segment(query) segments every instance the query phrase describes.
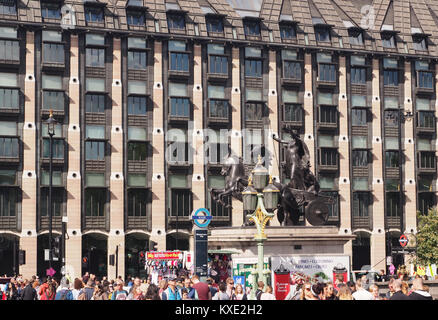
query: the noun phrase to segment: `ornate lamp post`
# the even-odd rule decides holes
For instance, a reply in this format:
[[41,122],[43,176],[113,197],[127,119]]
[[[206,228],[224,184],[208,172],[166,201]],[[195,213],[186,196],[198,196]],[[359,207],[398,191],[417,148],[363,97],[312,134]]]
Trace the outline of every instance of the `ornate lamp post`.
[[52,169],[53,151],[53,137],[55,134],[55,126],[57,122],[53,117],[53,111],[51,108],[49,117],[46,121],[47,126],[48,130],[48,134],[50,138],[49,153],[50,158],[49,167],[49,206],[48,210],[49,222],[49,268],[52,268],[53,257],[52,246],[52,207],[53,209],[52,200],[52,195],[53,173]]
[[255,237],[257,243],[258,253],[257,278],[253,273],[253,289],[251,292],[251,298],[254,299],[255,290],[257,281],[261,281],[266,282],[265,276],[263,272],[264,264],[264,242],[267,238],[265,231],[266,224],[273,218],[274,214],[273,212],[277,207],[280,190],[272,184],[272,178],[269,174],[268,170],[262,165],[261,156],[259,155],[257,164],[253,170],[247,186],[242,193],[244,211],[248,211],[253,213],[247,215],[247,218],[255,223],[257,230]]

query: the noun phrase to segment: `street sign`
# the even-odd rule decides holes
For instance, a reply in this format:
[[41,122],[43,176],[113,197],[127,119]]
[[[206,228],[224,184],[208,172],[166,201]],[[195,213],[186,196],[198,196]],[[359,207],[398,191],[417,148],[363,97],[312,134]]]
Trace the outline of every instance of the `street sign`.
[[399,239],[399,241],[400,245],[404,248],[408,244],[408,240],[405,234],[402,234]]
[[208,209],[204,208],[198,208],[192,215],[192,219],[195,224],[196,225],[201,228],[206,228],[210,224],[212,217]]

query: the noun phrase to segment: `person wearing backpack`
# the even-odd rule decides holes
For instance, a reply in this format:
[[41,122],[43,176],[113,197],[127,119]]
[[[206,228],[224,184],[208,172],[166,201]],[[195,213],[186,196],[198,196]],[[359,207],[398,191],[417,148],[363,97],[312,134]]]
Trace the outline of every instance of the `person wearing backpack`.
[[124,287],[124,283],[123,281],[119,279],[117,282],[117,289],[113,292],[111,296],[111,300],[127,300],[128,294],[128,292],[122,287]]
[[64,283],[61,284],[61,288],[57,293],[55,297],[55,300],[73,300],[73,296],[72,292],[69,288],[69,281],[67,278]]

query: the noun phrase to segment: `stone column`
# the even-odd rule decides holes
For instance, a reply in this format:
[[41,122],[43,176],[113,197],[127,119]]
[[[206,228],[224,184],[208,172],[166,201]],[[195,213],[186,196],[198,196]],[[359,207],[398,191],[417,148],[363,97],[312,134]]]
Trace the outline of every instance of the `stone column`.
[[380,87],[380,83],[379,79],[380,75],[379,63],[379,59],[373,59],[372,72],[372,133],[373,137],[372,142],[373,167],[372,165],[373,179],[373,230],[370,241],[371,243],[371,264],[375,270],[385,269],[385,258],[386,254],[385,245],[385,217],[384,194],[383,171],[383,166],[384,160],[382,154],[382,141],[381,118],[381,108]]
[[194,45],[194,65],[193,74],[194,78],[193,91],[193,104],[194,112],[192,137],[193,155],[193,170],[192,181],[193,203],[193,210],[205,207],[205,189],[204,166],[204,157],[205,159],[203,144],[204,135],[203,134],[203,112],[204,108],[203,104],[202,71],[202,49],[201,45]]
[[72,278],[81,276],[82,272],[81,270],[82,266],[81,262],[82,256],[81,219],[81,175],[80,170],[81,160],[80,119],[80,97],[79,74],[79,56],[78,35],[71,35],[70,44],[70,63],[69,100],[69,123],[67,139],[68,147],[68,160],[67,189],[67,229],[68,237],[66,237],[66,267],[69,274]]
[[157,250],[166,250],[166,209],[165,169],[165,149],[164,140],[163,117],[164,107],[163,100],[162,65],[162,41],[155,41],[154,46],[154,70],[153,75],[154,79],[153,94],[153,134],[152,138],[153,162],[152,191],[152,222],[151,241],[157,242]]
[[[339,56],[339,101],[338,105],[339,115],[339,192],[340,214],[340,233],[342,234],[351,233],[351,218],[352,214],[351,209],[350,172],[349,144],[348,117],[347,81],[346,60],[346,56]],[[344,246],[344,253],[350,255],[352,258],[352,241],[348,241]]]
[[[242,146],[241,107],[240,73],[240,49],[232,47],[232,90],[231,94],[232,116],[231,145],[232,150],[239,156],[242,156]],[[240,226],[244,223],[243,214],[243,203],[233,198],[232,199],[232,226]]]
[[[312,64],[312,57],[311,53],[306,53],[304,59],[304,78],[305,84],[304,91],[304,123],[305,127],[304,134],[304,141],[308,147],[309,151],[310,161],[311,167],[311,171],[317,176],[316,170],[315,149],[314,117],[313,94]],[[305,218],[305,225],[310,225]]]
[[34,66],[35,57],[34,32],[26,31],[26,70],[24,90],[25,99],[24,108],[23,145],[23,161],[22,192],[22,233],[20,239],[20,249],[26,251],[26,264],[20,266],[20,272],[26,278],[36,274],[37,268],[37,228],[36,223],[37,219],[36,204],[37,198],[36,188],[37,190],[36,175],[36,148],[35,143],[36,139],[35,98],[35,71]]
[[[414,118],[404,121],[404,127],[404,146],[405,152],[404,156],[405,160],[405,183],[404,187],[406,203],[405,206],[405,222],[404,224],[406,232],[410,232],[411,228],[415,230],[416,224],[417,203],[416,180],[415,156],[414,140]],[[404,103],[404,112],[411,111],[413,114],[412,91],[412,83],[411,62],[406,60],[405,65],[405,73],[404,92],[405,96]]]
[[[269,171],[273,178],[275,178],[277,182],[280,182],[280,174],[279,170],[280,164],[280,151],[281,147],[280,144],[273,140],[271,134],[275,134],[279,138],[280,134],[278,126],[278,103],[277,80],[277,67],[276,62],[277,52],[274,50],[269,50],[269,81],[268,104],[269,109],[270,131],[268,136],[265,132],[265,138],[267,138],[267,147],[272,153]],[[275,216],[270,223],[271,226],[281,226],[278,220]]]
[[[120,38],[113,38],[113,60],[112,105],[112,121],[111,138],[110,142],[111,146],[111,165],[110,188],[110,231],[108,239],[108,251],[106,255],[115,254],[116,246],[119,245],[118,266],[118,274],[124,276],[124,251],[125,247],[124,230],[124,188],[123,165],[123,129],[122,92],[121,69],[121,42]],[[109,278],[115,278],[116,271],[114,266],[110,266],[108,262],[108,274]]]

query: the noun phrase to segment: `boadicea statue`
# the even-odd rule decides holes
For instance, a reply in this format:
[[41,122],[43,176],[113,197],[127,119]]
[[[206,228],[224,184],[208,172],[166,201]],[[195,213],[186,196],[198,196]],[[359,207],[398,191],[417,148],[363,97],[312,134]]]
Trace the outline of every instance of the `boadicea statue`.
[[[273,137],[281,145],[286,145],[285,154],[285,161],[286,177],[290,178],[290,182],[285,184],[277,182],[272,183],[280,190],[280,194],[277,207],[277,217],[281,225],[285,226],[289,217],[293,225],[298,225],[300,216],[303,211],[307,221],[313,226],[317,226],[326,224],[333,201],[331,197],[319,195],[320,186],[316,178],[310,169],[310,159],[308,147],[301,139],[297,132],[289,127],[283,128],[283,131],[291,135],[291,139],[286,141]],[[222,166],[221,175],[225,176],[225,187],[221,189],[215,188],[211,189],[210,192],[213,200],[228,208],[232,206],[229,204],[225,203],[225,199],[230,196],[242,202],[242,192],[248,184],[248,176],[246,173],[242,158],[234,155],[230,152],[224,161]],[[245,226],[249,223],[245,221]]]

